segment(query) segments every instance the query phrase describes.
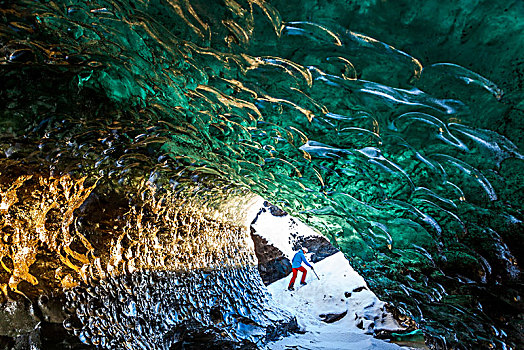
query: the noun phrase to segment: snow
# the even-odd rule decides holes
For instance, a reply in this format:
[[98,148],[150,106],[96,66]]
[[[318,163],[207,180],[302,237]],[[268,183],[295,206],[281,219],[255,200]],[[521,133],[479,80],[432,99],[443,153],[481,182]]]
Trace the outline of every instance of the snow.
[[317,236],[323,236],[301,222],[296,218],[289,215],[278,217],[272,215],[266,208],[266,211],[260,214],[253,226],[258,234],[267,240],[269,244],[274,246],[283,252],[285,256],[291,260],[295,253],[292,248],[297,236],[298,237]]
[[[339,252],[312,265],[321,280],[308,268],[305,287],[300,285],[301,274],[299,271],[295,285],[295,291],[287,291],[290,275],[269,285],[268,289],[274,302],[283,310],[295,316],[300,327],[304,334],[296,334],[268,344],[268,349],[351,349],[360,350],[377,349],[381,350],[398,349],[409,349],[374,338],[369,334],[380,329],[399,331],[403,329],[384,308],[385,303],[379,300],[374,293],[370,291],[365,281],[351,266],[343,253]],[[289,215],[279,217],[273,216],[266,208],[252,225],[258,234],[280,250],[291,260],[295,252],[291,249],[299,237],[322,235]],[[339,314],[348,311],[342,319],[333,323],[325,323],[320,316],[324,314]]]
[[333,326],[325,327],[316,329],[302,335],[298,334],[281,339],[280,341],[269,343],[268,348],[272,350],[306,349],[310,350],[338,350],[342,349],[351,350],[390,350],[407,349],[407,348],[376,339],[371,336],[345,330],[341,327]]
[[[372,332],[374,330],[385,329],[397,331],[403,330],[391,316],[384,311],[385,303],[379,300],[368,288],[362,277],[352,269],[343,253],[339,252],[313,265],[320,279],[319,281],[310,269],[305,280],[309,284],[301,287],[297,280],[295,286],[296,290],[292,292],[287,290],[290,277],[279,280],[270,285],[268,289],[279,304],[284,305],[291,311],[296,310],[300,316],[308,315],[302,319],[298,318],[299,324],[306,328],[311,325],[317,326],[325,323],[320,320],[319,315],[330,313],[341,313],[348,310],[348,315],[338,322],[344,324],[347,329],[352,329],[358,332],[363,332],[356,325],[362,321],[364,330]],[[373,321],[377,315],[380,325]],[[388,317],[383,317],[385,313]]]
[[[376,339],[363,333],[367,331],[372,332],[373,328],[378,329],[401,330],[394,319],[382,309],[384,304],[368,289],[364,280],[351,267],[343,254],[339,252],[313,265],[320,279],[319,281],[310,269],[306,278],[307,285],[301,287],[297,280],[295,284],[296,291],[287,291],[290,276],[268,285],[268,289],[276,303],[283,309],[296,316],[299,326],[306,334],[302,335],[298,334],[269,344],[269,349],[284,349],[292,345],[300,345],[307,349],[401,349],[397,345]],[[347,315],[340,320],[330,324],[323,322],[319,315],[331,313],[339,314],[346,311]],[[352,292],[360,287],[366,288],[358,292]],[[346,292],[352,293],[349,297],[345,297]],[[356,326],[361,323],[362,330]]]

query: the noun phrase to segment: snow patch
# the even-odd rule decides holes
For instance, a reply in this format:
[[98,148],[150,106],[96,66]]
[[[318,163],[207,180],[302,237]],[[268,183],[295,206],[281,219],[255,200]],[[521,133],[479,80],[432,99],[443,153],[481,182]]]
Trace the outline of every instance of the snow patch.
[[283,252],[286,257],[291,260],[295,253],[293,250],[293,246],[298,237],[306,237],[313,236],[324,237],[324,236],[290,215],[277,217],[272,215],[266,207],[261,207],[266,211],[260,212],[256,221],[252,226],[256,231],[256,233],[267,240],[269,244],[274,246]]
[[273,283],[267,287],[275,301],[281,305],[286,310],[295,315],[300,326],[305,330],[325,325],[320,315],[331,314],[340,314],[347,311],[347,315],[333,324],[343,325],[345,329],[357,332],[364,332],[371,333],[375,330],[384,330],[399,331],[403,330],[389,313],[384,310],[385,303],[381,301],[369,290],[365,281],[349,264],[343,253],[339,252],[313,265],[320,279],[319,281],[313,272],[309,269],[306,279],[307,285],[298,287],[299,283],[295,283],[296,291],[290,292],[287,288],[290,278],[289,276]]
[[[385,303],[379,300],[374,293],[370,291],[365,281],[350,265],[343,253],[339,252],[312,265],[319,278],[308,268],[305,286],[300,286],[299,282],[301,275],[300,271],[295,284],[296,291],[288,291],[287,288],[291,277],[288,276],[269,285],[268,289],[274,302],[285,311],[295,316],[300,327],[306,333],[293,335],[268,344],[268,348],[275,349],[303,348],[308,349],[408,349],[371,337],[372,332],[381,330],[398,331],[405,330],[385,309]],[[285,256],[291,260],[294,254],[293,245],[298,239],[311,236],[324,236],[290,215],[278,217],[272,215],[267,208],[261,207],[258,217],[252,225],[258,235],[266,239],[272,245],[282,251]],[[330,323],[323,322],[327,314],[340,314],[348,313],[337,321]]]

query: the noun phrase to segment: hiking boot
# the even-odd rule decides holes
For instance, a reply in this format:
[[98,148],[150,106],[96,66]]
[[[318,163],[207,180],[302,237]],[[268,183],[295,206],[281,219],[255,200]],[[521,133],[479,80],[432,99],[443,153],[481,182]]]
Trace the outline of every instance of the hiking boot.
[[294,287],[293,286],[289,286],[288,289],[290,291],[294,291]]
[[305,282],[300,282],[301,285],[307,285],[307,283]]

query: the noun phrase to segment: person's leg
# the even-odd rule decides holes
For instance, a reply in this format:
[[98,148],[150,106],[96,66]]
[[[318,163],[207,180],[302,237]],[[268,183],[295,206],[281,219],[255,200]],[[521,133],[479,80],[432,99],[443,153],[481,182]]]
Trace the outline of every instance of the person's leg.
[[301,267],[297,269],[302,272],[302,276],[301,281],[302,284],[305,283],[306,276],[307,274],[307,270],[303,267],[301,265]]
[[294,286],[295,280],[297,276],[298,269],[296,268],[292,268],[292,277],[288,287],[289,288]]

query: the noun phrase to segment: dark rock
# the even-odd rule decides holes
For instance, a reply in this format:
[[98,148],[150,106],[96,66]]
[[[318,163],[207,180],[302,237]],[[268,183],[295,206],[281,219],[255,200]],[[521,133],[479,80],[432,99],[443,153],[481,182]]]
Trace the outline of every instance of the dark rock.
[[279,217],[288,215],[288,213],[278,207],[273,205],[266,201],[265,200],[264,205],[266,208],[267,206],[269,210],[273,216],[275,216]]
[[256,234],[253,228],[251,230],[251,234],[255,247],[255,253],[259,262],[258,267],[261,277],[265,285],[268,285],[290,274],[292,270],[290,261],[284,255],[280,250],[272,245],[268,244],[267,240]]
[[320,261],[332,255],[333,255],[340,251],[332,245],[325,237],[319,236],[305,236],[307,237],[298,236],[293,246],[293,250],[298,250],[302,247],[306,248],[312,253],[310,258],[311,262],[315,263]]
[[346,298],[350,298],[352,295],[352,293],[350,292],[345,292],[344,294]]
[[209,327],[207,329],[203,329],[201,324],[196,321],[191,321],[185,323],[170,330],[165,337],[171,338],[172,342],[171,350],[209,349],[242,350],[255,350],[259,348],[253,342],[246,340],[240,341],[236,341],[225,335],[219,328]]
[[259,271],[263,281],[266,286],[278,280],[286,277],[292,272],[291,263],[288,258],[282,257],[278,257],[264,264],[259,264]]
[[12,349],[12,348],[14,344],[14,339],[9,337],[4,336],[0,336],[0,350],[7,350]]
[[39,320],[35,313],[35,310],[32,304],[26,300],[20,299],[22,300],[10,301],[6,302],[0,306],[0,336],[15,337],[31,332],[39,322]]
[[65,328],[61,324],[51,323],[43,321],[32,330],[28,332],[15,337],[0,336],[0,350],[22,350],[31,349],[54,350],[92,350],[96,347],[83,344],[78,337],[73,334],[67,332]]
[[218,324],[222,323],[224,320],[223,316],[224,317],[222,312],[218,306],[215,306],[211,308],[210,313],[210,317],[213,323]]
[[39,333],[40,339],[42,346],[41,348],[47,350],[61,349],[62,350],[88,350],[95,349],[95,346],[83,344],[78,337],[73,334],[68,332],[63,326],[62,324],[51,323],[47,322],[41,322],[39,329]]
[[41,295],[38,299],[37,304],[41,312],[41,316],[44,321],[51,323],[61,323],[66,319],[66,315],[63,309],[64,302],[61,298],[55,297],[50,297],[45,295]]
[[[384,312],[382,315],[382,321],[376,320],[378,322],[384,322],[383,318],[388,314],[391,314],[401,327],[406,327],[402,330],[386,330],[382,329],[377,331],[374,331],[373,336],[378,339],[402,340],[403,341],[417,342],[421,344],[425,343],[424,335],[418,328],[416,322],[408,316],[403,314],[395,307],[387,303],[384,308]],[[430,348],[440,349],[445,348],[444,344],[437,346],[430,346]],[[429,345],[433,339],[438,340],[437,338],[428,338],[427,346]]]
[[242,323],[242,324],[257,327],[262,327],[262,326],[253,320],[247,317],[238,314],[234,314],[230,316],[234,317],[237,321],[237,322]]
[[374,301],[364,307],[364,309],[368,309],[373,307],[375,306],[375,302]]
[[270,261],[280,257],[285,257],[282,251],[272,245],[270,245],[266,239],[257,234],[255,230],[251,227],[251,237],[253,240],[255,247],[255,253],[258,260],[259,264],[265,264]]
[[298,325],[296,318],[294,318],[289,322],[281,322],[277,324],[266,327],[266,341],[271,341],[276,340],[284,336],[287,336],[293,333],[306,333],[302,331]]
[[355,288],[353,291],[353,293],[359,292],[368,289],[364,286],[362,286]]
[[342,313],[333,313],[323,314],[319,315],[323,322],[329,323],[333,323],[340,320],[344,317],[346,316],[348,311],[347,310]]

